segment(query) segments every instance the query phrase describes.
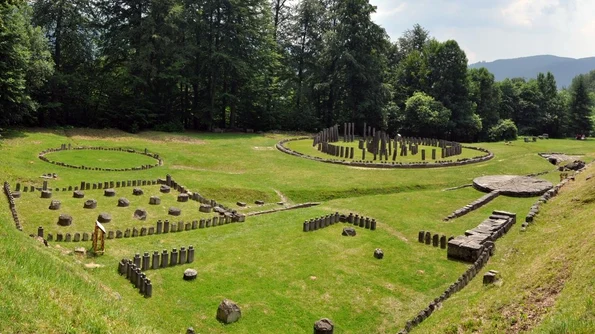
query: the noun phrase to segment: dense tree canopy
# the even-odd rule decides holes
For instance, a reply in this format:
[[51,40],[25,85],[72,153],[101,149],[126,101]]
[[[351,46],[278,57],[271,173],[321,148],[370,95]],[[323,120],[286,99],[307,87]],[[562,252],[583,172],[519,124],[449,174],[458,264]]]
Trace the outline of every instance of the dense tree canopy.
[[415,25],[392,43],[384,30],[371,20],[376,8],[367,0],[130,0],[60,0],[14,1],[0,3],[0,125],[15,125],[117,127],[132,132],[150,128],[164,131],[234,129],[314,131],[333,124],[347,122],[366,123],[393,134],[400,133],[465,141],[510,139],[518,135],[538,135],[544,133],[557,137],[592,132],[592,100],[595,96],[595,72],[576,80],[568,90],[558,91],[552,73],[541,74],[535,79],[508,79],[498,83],[486,69],[468,69],[466,55],[455,40],[437,41],[421,25]]

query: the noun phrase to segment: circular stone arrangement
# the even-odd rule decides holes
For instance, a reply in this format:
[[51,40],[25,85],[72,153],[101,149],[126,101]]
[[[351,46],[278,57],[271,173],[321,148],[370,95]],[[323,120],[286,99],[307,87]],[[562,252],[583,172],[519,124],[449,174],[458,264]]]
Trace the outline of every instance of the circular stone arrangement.
[[[64,167],[87,170],[110,171],[133,171],[144,170],[160,166],[164,163],[158,154],[150,153],[145,149],[144,151],[137,151],[133,149],[117,148],[91,147],[70,147],[63,144],[60,148],[50,148],[43,151],[38,154],[38,158],[43,161]],[[74,151],[89,150],[111,152],[120,152],[144,155],[157,161],[155,163],[126,168],[112,168],[100,166],[93,166],[77,165],[49,159],[46,155],[53,153],[64,151]]]
[[553,184],[549,181],[537,178],[525,176],[507,175],[496,175],[492,176],[485,176],[474,179],[473,184],[474,188],[486,192],[498,191],[503,195],[515,197],[525,197],[540,196],[552,188],[553,188]]
[[453,161],[452,160],[431,162],[424,161],[422,162],[416,162],[378,161],[341,160],[340,158],[331,156],[324,158],[313,156],[292,150],[285,145],[289,142],[303,140],[311,140],[311,137],[301,137],[297,138],[286,139],[281,141],[276,144],[276,148],[281,152],[298,157],[321,162],[344,165],[353,167],[374,168],[436,168],[443,167],[460,166],[487,161],[493,158],[494,154],[488,150],[483,148],[470,146],[460,146],[464,149],[478,151],[478,156],[470,158],[459,158]]

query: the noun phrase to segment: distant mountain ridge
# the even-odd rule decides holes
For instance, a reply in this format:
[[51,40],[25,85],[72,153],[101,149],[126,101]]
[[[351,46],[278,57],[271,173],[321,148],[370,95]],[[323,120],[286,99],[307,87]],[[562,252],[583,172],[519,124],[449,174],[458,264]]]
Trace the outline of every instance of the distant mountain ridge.
[[595,57],[582,58],[578,59],[548,55],[533,56],[518,58],[497,60],[492,62],[480,62],[469,65],[469,68],[479,68],[484,67],[494,74],[496,81],[500,81],[508,78],[523,77],[527,79],[536,78],[538,73],[552,72],[556,80],[558,88],[568,87],[575,76],[587,73],[595,69]]

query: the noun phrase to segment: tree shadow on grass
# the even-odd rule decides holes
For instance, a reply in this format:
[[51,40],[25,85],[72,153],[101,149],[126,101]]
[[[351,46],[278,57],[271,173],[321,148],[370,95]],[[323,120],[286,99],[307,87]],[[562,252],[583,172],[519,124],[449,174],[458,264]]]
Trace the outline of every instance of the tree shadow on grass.
[[28,136],[22,131],[17,129],[14,129],[0,128],[0,143],[5,139],[24,138]]

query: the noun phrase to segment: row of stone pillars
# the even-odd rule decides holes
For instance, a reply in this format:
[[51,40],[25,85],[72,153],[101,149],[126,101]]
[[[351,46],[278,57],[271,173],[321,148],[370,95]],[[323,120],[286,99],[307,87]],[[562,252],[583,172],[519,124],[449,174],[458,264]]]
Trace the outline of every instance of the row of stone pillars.
[[372,230],[376,230],[377,223],[375,219],[370,218],[351,213],[348,215],[339,214],[337,211],[336,213],[304,221],[303,226],[303,231],[306,232],[315,231],[335,224],[340,222],[352,224],[359,227]]
[[431,232],[423,231],[419,231],[418,236],[418,242],[427,244],[428,245],[432,244],[435,248],[436,247],[440,246],[441,249],[446,249],[447,247],[447,242],[455,238],[451,236],[447,239],[445,235],[433,234],[433,236]]

